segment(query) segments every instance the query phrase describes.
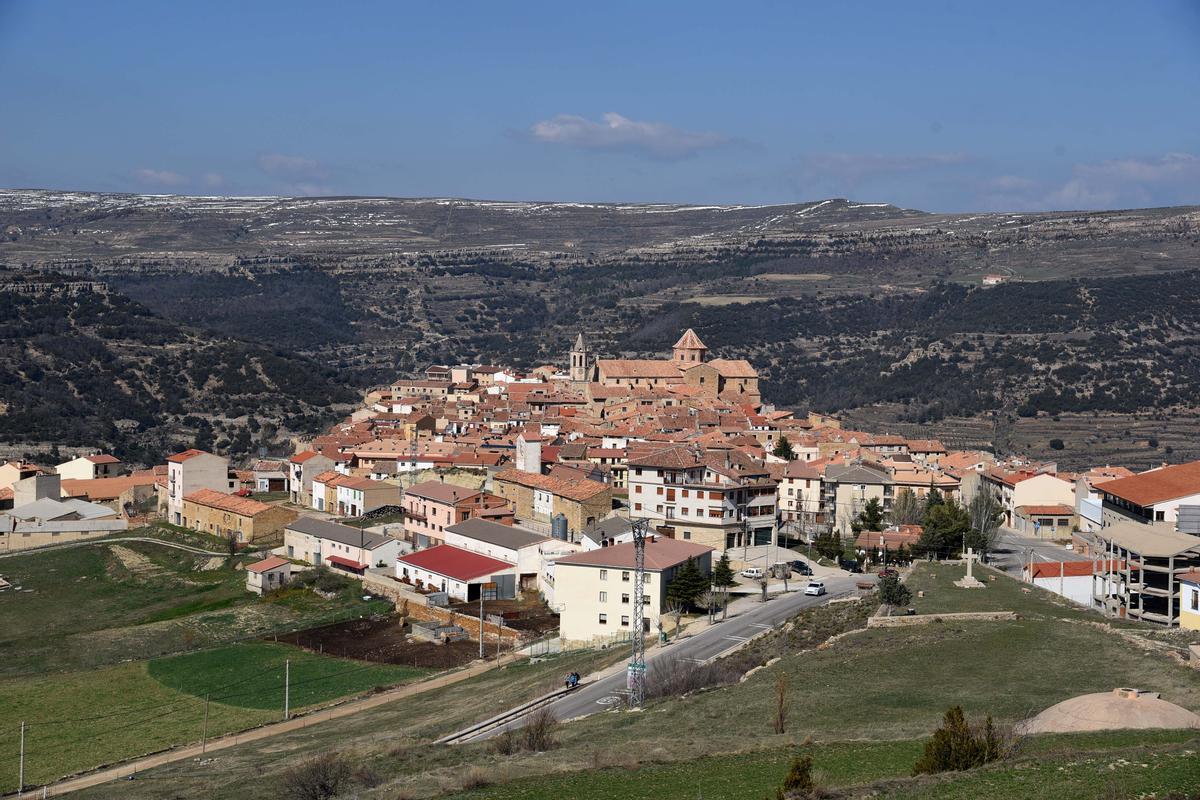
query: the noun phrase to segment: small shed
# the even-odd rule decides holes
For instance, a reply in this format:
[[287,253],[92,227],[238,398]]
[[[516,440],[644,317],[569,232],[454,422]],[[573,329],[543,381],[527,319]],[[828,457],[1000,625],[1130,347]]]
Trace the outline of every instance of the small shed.
[[246,566],[246,586],[247,590],[256,594],[262,595],[285,585],[290,581],[292,564],[288,560],[278,556],[273,556]]

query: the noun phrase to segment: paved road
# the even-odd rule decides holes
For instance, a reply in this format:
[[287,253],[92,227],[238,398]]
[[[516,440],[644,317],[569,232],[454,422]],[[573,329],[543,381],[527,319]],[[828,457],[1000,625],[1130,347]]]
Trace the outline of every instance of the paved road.
[[1029,562],[1031,550],[1035,561],[1084,561],[1089,559],[1046,540],[1023,537],[1014,531],[1002,530],[998,538],[996,546],[992,552],[991,565],[1019,577],[1023,566]]
[[[726,620],[665,646],[654,648],[647,653],[647,666],[662,658],[678,658],[697,661],[704,661],[744,645],[750,637],[780,625],[805,608],[825,603],[834,598],[854,591],[856,582],[867,577],[862,575],[848,576],[843,575],[823,578],[829,594],[816,597],[797,592],[774,597],[764,604],[756,598],[747,597],[731,604],[729,616]],[[585,685],[548,706],[559,720],[573,719],[621,705],[625,702],[626,677],[623,662],[615,672]],[[518,727],[524,722],[520,719],[479,736],[477,740],[486,739],[510,727]]]

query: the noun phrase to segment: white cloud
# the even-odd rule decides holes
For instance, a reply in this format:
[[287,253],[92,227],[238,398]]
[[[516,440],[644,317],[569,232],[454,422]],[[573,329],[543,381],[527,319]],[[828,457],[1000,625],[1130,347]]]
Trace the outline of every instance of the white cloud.
[[985,182],[980,199],[985,210],[1089,210],[1193,204],[1200,202],[1200,157],[1186,153],[1170,153],[1159,157],[1133,157],[1072,165],[1068,176],[1056,180],[1051,178],[1036,179],[1009,175],[997,177]]
[[258,169],[266,175],[277,180],[291,194],[303,196],[315,196],[336,194],[335,190],[325,182],[329,175],[329,169],[317,160],[301,156],[272,153],[257,155],[256,162]]
[[535,123],[529,131],[532,138],[541,142],[591,150],[622,151],[659,159],[676,160],[691,157],[703,150],[725,146],[735,141],[719,133],[688,131],[660,122],[645,122],[632,120],[614,112],[603,114],[601,122],[579,116],[563,114]]
[[213,172],[208,172],[203,175],[201,179],[201,184],[205,187],[211,189],[216,189],[224,186],[226,182],[224,176],[219,173]]
[[1070,179],[1046,197],[1045,203],[1051,208],[1111,208],[1117,206],[1144,206],[1194,203],[1200,201],[1200,157],[1186,153],[1171,153],[1155,158],[1130,158],[1109,160],[1097,163],[1075,165]]
[[188,182],[188,177],[172,171],[143,168],[139,168],[133,173],[136,180],[143,184],[159,187],[178,187]]

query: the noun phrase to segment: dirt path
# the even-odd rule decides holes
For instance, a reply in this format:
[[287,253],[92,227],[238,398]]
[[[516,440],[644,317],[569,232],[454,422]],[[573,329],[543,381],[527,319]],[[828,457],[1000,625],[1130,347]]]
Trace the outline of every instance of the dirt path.
[[35,554],[54,550],[97,545],[109,545],[122,542],[146,542],[181,550],[195,554],[226,558],[229,553],[210,551],[195,547],[148,537],[120,537],[122,538],[99,539],[11,551],[0,553],[0,559],[10,557]]
[[[500,660],[474,664],[456,672],[440,675],[418,683],[401,686],[394,689],[295,717],[289,720],[213,739],[202,745],[198,743],[184,746],[101,770],[50,784],[44,788],[26,789],[25,794],[30,797],[55,797],[123,778],[163,765],[194,758],[216,751],[298,730],[327,721],[352,715],[368,709],[468,680],[504,664],[512,663],[525,657],[509,654]],[[16,797],[14,793],[3,797]]]

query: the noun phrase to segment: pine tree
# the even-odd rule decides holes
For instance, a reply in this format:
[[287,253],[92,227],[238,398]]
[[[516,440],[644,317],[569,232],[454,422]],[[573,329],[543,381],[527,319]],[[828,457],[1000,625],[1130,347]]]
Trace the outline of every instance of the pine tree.
[[882,530],[883,526],[884,514],[882,506],[880,502],[877,498],[872,498],[867,501],[859,515],[858,519],[858,523],[861,529],[874,532]]
[[713,568],[711,579],[712,586],[721,591],[722,597],[722,618],[724,618],[728,603],[728,590],[737,584],[728,554],[723,552],[717,563]]
[[685,563],[681,566],[667,587],[666,596],[668,601],[675,602],[685,606],[693,606],[698,597],[709,588],[709,578],[701,572],[694,558],[690,556]]
[[777,441],[772,453],[776,457],[781,458],[787,461],[791,461],[795,459],[796,455],[786,435],[781,435]]

